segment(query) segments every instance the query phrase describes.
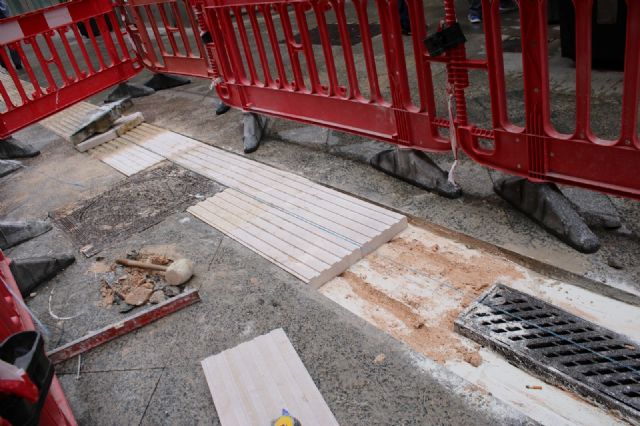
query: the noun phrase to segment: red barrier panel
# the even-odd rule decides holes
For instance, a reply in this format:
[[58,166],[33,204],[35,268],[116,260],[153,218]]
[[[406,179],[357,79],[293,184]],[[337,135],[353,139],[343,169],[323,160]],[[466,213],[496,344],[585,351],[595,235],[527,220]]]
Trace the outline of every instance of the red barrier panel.
[[[77,0],[0,21],[0,57],[9,75],[3,75],[0,84],[0,96],[2,100],[0,112],[0,139],[16,131],[120,82],[125,81],[140,71],[141,67],[134,54],[130,53],[110,0]],[[11,59],[12,54],[20,58],[22,70]]]
[[[409,49],[403,42],[398,11],[398,0],[368,2],[364,0],[192,0],[194,7],[203,9],[205,23],[214,36],[212,53],[221,81],[216,90],[224,102],[243,109],[320,125],[431,152],[451,149],[448,140],[438,130],[449,126],[446,111],[436,111],[435,91],[449,85],[455,111],[454,118],[460,147],[474,160],[484,165],[533,180],[569,184],[640,199],[638,120],[640,65],[637,53],[640,47],[640,2],[627,0],[628,12],[623,109],[621,133],[617,140],[602,140],[590,128],[591,38],[592,0],[574,0],[576,15],[576,127],[572,135],[555,131],[550,119],[549,66],[547,44],[547,0],[520,1],[521,31],[526,119],[523,128],[508,121],[499,1],[483,0],[487,59],[468,59],[463,46],[455,47],[439,57],[430,57],[423,47],[427,31],[422,0],[407,0],[413,32]],[[484,70],[488,73],[493,127],[483,128],[468,121],[465,95],[469,70]],[[444,0],[444,24],[458,21],[453,0]],[[435,62],[446,65],[446,80],[434,86],[432,72]],[[382,48],[375,49],[371,24],[380,25]],[[361,64],[354,53],[353,36],[361,40]],[[347,20],[346,7],[354,11]],[[437,105],[447,104],[444,96]],[[489,147],[481,140],[490,140]]]
[[[9,268],[10,260],[0,251],[0,342],[15,333],[27,330],[35,330],[34,324],[28,312],[20,302],[22,301],[18,287],[15,282]],[[77,424],[62,389],[58,379],[54,376],[41,413],[40,424],[48,426],[73,426]]]
[[129,0],[125,2],[119,1],[118,6],[125,19],[127,30],[134,42],[138,53],[145,66],[155,72],[167,72],[192,76],[207,77],[211,75],[208,60],[201,37],[201,30],[192,7],[187,0]]
[[[604,140],[593,133],[590,122],[592,69],[591,65],[593,4],[592,0],[574,0],[576,27],[575,131],[570,134],[559,133],[554,127],[550,115],[549,60],[547,38],[547,2],[543,0],[520,1],[523,78],[524,82],[525,122],[523,128],[512,124],[508,118],[502,43],[502,33],[498,2],[483,1],[483,9],[493,122],[493,129],[483,132],[465,123],[459,128],[459,142],[464,151],[478,163],[535,181],[543,181],[574,185],[633,198],[640,198],[640,142],[638,138],[638,109],[640,94],[640,1],[627,0],[627,36],[622,107],[622,115],[610,118],[621,123],[621,134],[614,140]],[[492,149],[486,149],[480,145],[478,135],[494,140]]]
[[[445,151],[451,149],[448,140],[440,134],[439,127],[449,127],[445,114],[437,118],[430,60],[423,43],[426,31],[422,0],[410,1],[410,19],[414,31],[410,50],[405,52],[398,10],[398,0],[370,3],[365,0],[278,0],[266,3],[252,0],[193,0],[203,9],[206,24],[213,35],[213,54],[222,82],[217,85],[218,94],[227,104],[248,110],[320,125],[395,143],[433,151]],[[347,7],[357,18],[357,25],[347,21]],[[373,30],[381,34],[381,45],[373,45]],[[384,52],[384,63],[377,61],[376,50]],[[353,55],[356,43],[361,55]],[[412,71],[413,80],[410,85],[408,69]],[[407,63],[407,55],[414,59],[414,64]],[[364,64],[355,63],[361,57]]]

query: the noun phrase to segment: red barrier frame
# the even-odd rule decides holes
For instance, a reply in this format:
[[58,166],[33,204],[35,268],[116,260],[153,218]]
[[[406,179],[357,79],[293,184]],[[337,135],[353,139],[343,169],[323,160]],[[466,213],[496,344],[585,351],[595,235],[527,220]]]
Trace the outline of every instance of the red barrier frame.
[[[9,91],[4,82],[0,84],[0,96],[4,102],[5,110],[0,115],[0,138],[5,138],[17,131],[114,85],[127,80],[141,71],[142,67],[135,55],[131,54],[112,4],[110,0],[75,0],[70,2],[42,9],[22,15],[0,20],[0,56],[7,68],[13,89]],[[14,49],[20,56],[26,75],[19,76],[8,54],[8,48]],[[73,53],[68,37],[76,38],[80,51]],[[24,51],[31,48],[36,58],[36,63],[32,63]],[[62,42],[62,52],[56,49],[54,37],[59,37]],[[83,23],[89,41],[84,41],[79,25]],[[100,31],[103,47],[92,29],[92,24]],[[64,55],[69,61],[69,67],[64,66]],[[98,59],[98,66],[92,63],[92,58]],[[43,50],[44,45],[48,51],[48,58]],[[38,72],[43,74],[38,79]]]
[[[21,298],[19,289],[9,269],[10,259],[5,256],[0,249],[0,342],[14,333],[36,329],[29,313],[16,298]],[[77,425],[70,407],[57,377],[54,375],[52,382],[41,413],[40,424],[46,426],[73,426]]]
[[[370,40],[366,2],[362,0],[352,0],[356,8],[362,36],[369,96],[363,97],[348,38],[344,12],[345,0],[327,0],[299,1],[278,0],[266,3],[260,0],[193,0],[203,11],[205,23],[213,35],[212,51],[222,82],[216,86],[218,94],[225,103],[242,109],[319,125],[410,147],[438,152],[451,150],[449,140],[440,134],[439,128],[448,126],[448,121],[436,114],[429,56],[422,41],[427,35],[421,0],[410,1],[412,27],[418,29],[412,34],[413,51],[418,63],[417,72],[420,99],[417,105],[412,102],[407,79],[407,72],[397,2],[405,0],[377,1],[378,11],[386,55],[386,68],[390,86],[390,99],[383,99],[380,92],[381,83]],[[335,12],[342,42],[343,55],[346,67],[346,84],[342,85],[336,71],[335,60],[326,31],[322,29],[326,24],[324,16],[329,4]],[[313,13],[319,24],[323,55],[327,66],[328,82],[326,86],[320,83],[315,56],[308,38],[307,13]],[[276,14],[283,24],[287,48],[285,54],[293,67],[289,74],[285,69],[282,53],[273,46],[278,43],[273,21]],[[288,5],[294,9],[296,27],[300,28],[301,42],[296,42],[292,29],[292,22],[287,11]],[[249,52],[254,41],[263,75],[258,75],[256,64]],[[260,17],[266,21],[267,34],[260,34],[257,22]],[[268,48],[275,59],[275,67],[268,64],[267,57]],[[249,16],[249,29],[245,25],[242,14]],[[239,45],[233,26],[238,28]]]
[[[206,78],[211,76],[211,71],[207,53],[201,38],[202,29],[197,18],[191,0],[130,0],[124,1],[118,0],[116,4],[125,20],[126,27],[135,44],[137,52],[146,68],[158,73],[167,72],[184,75],[202,77]],[[166,34],[167,42],[163,40],[162,33]],[[186,15],[186,22],[183,22],[183,15]],[[191,30],[193,38],[188,36]]]
[[[574,0],[576,16],[576,126],[573,134],[563,134],[555,130],[550,117],[549,65],[547,47],[547,33],[547,2],[543,0],[520,1],[520,12],[526,119],[524,127],[515,126],[508,120],[500,20],[499,3],[482,0],[493,123],[493,128],[482,135],[480,129],[465,123],[458,128],[459,141],[462,148],[472,159],[483,165],[538,182],[552,182],[582,187],[640,200],[640,142],[638,138],[637,120],[640,97],[640,57],[636,54],[640,49],[640,2],[627,0],[627,40],[624,75],[624,90],[620,137],[615,140],[605,140],[596,136],[590,128],[592,0]],[[478,136],[494,139],[494,147],[490,151],[480,146]]]

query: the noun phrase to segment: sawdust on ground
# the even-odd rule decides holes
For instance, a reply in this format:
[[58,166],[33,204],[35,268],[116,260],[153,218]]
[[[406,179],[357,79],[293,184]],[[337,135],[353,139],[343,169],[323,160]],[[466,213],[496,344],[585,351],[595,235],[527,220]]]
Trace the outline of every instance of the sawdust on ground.
[[[378,289],[364,277],[348,270],[341,275],[356,295],[367,302],[366,313],[377,325],[419,352],[440,363],[452,360],[463,360],[474,366],[480,365],[482,361],[477,344],[465,344],[454,330],[454,322],[458,315],[499,279],[514,280],[523,279],[524,275],[511,263],[498,257],[479,252],[470,257],[455,252],[455,246],[442,248],[437,243],[430,246],[416,239],[398,237],[389,242],[384,252],[376,252],[366,258],[371,268],[381,275],[390,277],[397,276],[415,275],[418,279],[422,277],[442,283],[437,290],[444,296],[459,301],[458,306],[434,318],[425,318],[417,313],[417,309],[435,301],[424,297],[412,296],[404,296],[399,300],[390,296]],[[376,312],[374,307],[379,307],[390,313],[398,320],[404,324],[404,329],[389,324],[388,319]]]

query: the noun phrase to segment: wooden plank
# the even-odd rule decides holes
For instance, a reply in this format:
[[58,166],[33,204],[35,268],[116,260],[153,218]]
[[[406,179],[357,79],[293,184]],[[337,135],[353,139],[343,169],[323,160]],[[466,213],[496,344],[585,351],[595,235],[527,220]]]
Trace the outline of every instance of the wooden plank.
[[[305,230],[312,234],[311,238],[329,250],[341,256],[349,256],[355,254],[359,259],[361,255],[358,244],[350,240],[344,238],[336,233],[318,226],[310,222],[289,214],[281,209],[271,208],[269,213],[278,218],[286,221]],[[262,206],[265,204],[253,198],[230,187],[224,192],[226,196],[231,196],[237,200],[253,207],[258,206]]]
[[58,364],[67,360],[75,356],[86,352],[100,345],[151,323],[161,318],[199,301],[201,301],[197,289],[190,289],[176,296],[156,305],[146,309],[121,321],[98,330],[51,351],[47,355],[54,364]]
[[253,425],[268,425],[279,417],[284,408],[304,426],[334,426],[338,423],[319,391],[282,328],[202,360],[202,366],[222,426]]
[[[289,172],[283,171],[255,161],[230,153],[183,136],[170,133],[151,125],[140,126],[137,133],[138,137],[162,136],[158,139],[164,139],[163,143],[158,143],[155,147],[145,146],[166,157],[174,155],[177,147],[194,146],[194,153],[201,153],[206,157],[223,160],[227,165],[234,165],[234,169],[247,171],[251,172],[251,177],[260,176],[270,179],[275,179],[316,198],[324,199],[348,210],[377,220],[384,223],[392,224],[402,219],[403,215],[391,211],[367,202],[320,185]],[[130,133],[136,136],[136,131]]]
[[102,161],[128,176],[132,175],[159,163],[164,160],[164,158],[135,144],[130,143],[120,137],[111,141],[98,146],[88,151],[94,157]]
[[215,227],[233,239],[257,252],[261,255],[302,280],[308,283],[315,280],[318,275],[318,272],[292,258],[286,253],[281,251],[242,229],[235,227],[222,218],[209,211],[199,204],[189,208],[187,211],[206,223]]

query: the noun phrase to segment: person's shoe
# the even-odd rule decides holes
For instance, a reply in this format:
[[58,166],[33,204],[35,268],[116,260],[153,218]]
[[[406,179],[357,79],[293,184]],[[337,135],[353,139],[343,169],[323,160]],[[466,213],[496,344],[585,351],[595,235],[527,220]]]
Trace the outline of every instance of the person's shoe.
[[499,9],[500,13],[505,13],[513,11],[517,9],[518,7],[516,3],[510,0],[504,0],[506,1],[501,1]]
[[468,19],[470,23],[474,24],[478,24],[482,22],[482,18],[478,15],[474,13],[471,13],[468,15]]
[[222,102],[218,105],[218,106],[215,111],[216,115],[222,115],[229,111],[231,108],[230,106]]

